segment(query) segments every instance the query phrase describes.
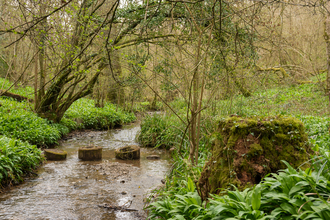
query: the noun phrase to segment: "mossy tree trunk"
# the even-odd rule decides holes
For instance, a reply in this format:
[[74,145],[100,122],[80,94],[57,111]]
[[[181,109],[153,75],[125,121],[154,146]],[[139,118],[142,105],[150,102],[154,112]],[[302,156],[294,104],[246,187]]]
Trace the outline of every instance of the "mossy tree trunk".
[[[45,88],[44,76],[41,76],[38,94],[35,110],[40,116],[51,120],[55,122],[59,122],[63,116],[65,112],[71,105],[75,101],[92,93],[96,81],[101,72],[106,66],[104,59],[98,54],[85,55],[84,59],[78,59],[87,47],[91,45],[94,38],[100,29],[99,28],[90,33],[88,29],[84,28],[91,22],[90,18],[86,19],[86,16],[92,17],[96,10],[90,11],[92,5],[90,0],[84,0],[81,4],[76,22],[74,31],[70,40],[70,44],[67,45],[67,49],[63,59],[62,59],[59,71],[47,90]],[[94,72],[91,77],[87,77],[87,71],[91,70],[94,65],[98,65],[98,68]],[[43,69],[43,63],[42,56],[39,56],[39,67]],[[84,71],[78,71],[80,66],[83,66]],[[39,50],[39,54],[43,54],[43,52]],[[39,71],[42,73],[45,71]]]
[[245,97],[249,97],[251,96],[251,92],[242,84],[233,71],[229,71],[229,74],[230,76],[233,80],[236,86],[243,95]]

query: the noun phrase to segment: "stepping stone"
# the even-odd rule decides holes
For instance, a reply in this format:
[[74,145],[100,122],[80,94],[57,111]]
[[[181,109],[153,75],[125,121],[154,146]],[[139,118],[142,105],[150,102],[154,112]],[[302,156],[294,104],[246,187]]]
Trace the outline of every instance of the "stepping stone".
[[78,158],[84,161],[89,161],[102,160],[102,147],[92,146],[88,146],[86,147],[82,147],[78,149]]
[[119,148],[115,150],[115,156],[117,159],[130,160],[136,159],[140,159],[140,147],[136,145],[131,145],[127,146],[124,147],[120,148]]
[[44,151],[46,159],[49,160],[65,160],[67,156],[67,152],[59,149],[45,149]]

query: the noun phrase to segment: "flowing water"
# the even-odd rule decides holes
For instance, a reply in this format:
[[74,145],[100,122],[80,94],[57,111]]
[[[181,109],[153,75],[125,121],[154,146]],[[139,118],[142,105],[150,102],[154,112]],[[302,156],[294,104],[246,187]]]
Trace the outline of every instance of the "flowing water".
[[[75,135],[60,144],[60,148],[68,152],[67,160],[63,161],[49,161],[42,166],[38,172],[38,177],[29,180],[25,183],[5,193],[0,194],[0,219],[34,219],[145,219],[145,213],[142,211],[144,206],[144,199],[150,190],[161,184],[161,181],[169,167],[169,155],[166,151],[162,150],[145,149],[141,148],[141,160],[124,161],[115,159],[114,149],[130,144],[135,144],[135,137],[140,128],[137,124],[125,126],[121,129],[112,130],[104,132],[82,132]],[[92,145],[103,147],[103,154],[102,161],[94,162],[86,162],[78,160],[78,148],[84,146]],[[104,208],[109,206],[116,207],[124,207],[140,211],[126,211]],[[161,159],[157,160],[147,160],[146,156],[155,154],[161,155]]]

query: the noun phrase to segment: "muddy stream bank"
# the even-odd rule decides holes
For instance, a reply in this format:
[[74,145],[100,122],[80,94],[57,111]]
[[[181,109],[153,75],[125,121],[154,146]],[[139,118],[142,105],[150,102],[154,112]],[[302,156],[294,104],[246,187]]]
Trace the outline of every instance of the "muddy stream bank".
[[[135,144],[135,137],[140,128],[138,124],[133,124],[122,128],[108,131],[92,132],[79,132],[71,136],[66,140],[60,142],[60,148],[68,152],[68,158],[64,161],[49,161],[42,166],[38,171],[38,176],[15,188],[7,192],[0,194],[0,219],[71,219],[145,219],[146,216],[143,210],[145,196],[152,189],[162,184],[161,181],[169,167],[169,154],[163,150],[146,149],[141,148],[141,160],[126,161],[115,159],[114,150],[129,144]],[[94,162],[86,162],[78,160],[78,147],[91,145],[90,144],[103,147],[103,154],[102,161]],[[105,203],[108,206],[120,206],[127,207],[140,211],[122,211],[104,208]],[[158,160],[147,160],[146,156],[156,154],[162,157]]]

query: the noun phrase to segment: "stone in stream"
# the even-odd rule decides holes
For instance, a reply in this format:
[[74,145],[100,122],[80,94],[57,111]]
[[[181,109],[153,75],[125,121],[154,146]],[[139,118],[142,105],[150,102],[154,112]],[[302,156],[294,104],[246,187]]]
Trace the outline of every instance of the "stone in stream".
[[79,148],[78,153],[78,158],[85,161],[90,161],[101,160],[102,158],[102,147],[92,146],[86,146],[88,147],[83,147]]
[[127,146],[124,147],[120,148],[119,148],[115,150],[115,157],[118,159],[129,160],[136,159],[140,159],[140,147],[136,145],[131,145]]
[[67,156],[67,152],[59,149],[45,149],[44,151],[46,159],[49,160],[65,160]]
[[152,160],[153,159],[160,159],[160,156],[158,155],[150,155],[145,158]]

